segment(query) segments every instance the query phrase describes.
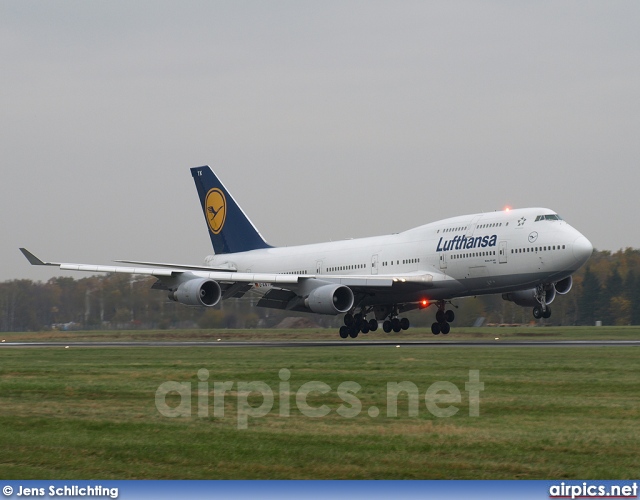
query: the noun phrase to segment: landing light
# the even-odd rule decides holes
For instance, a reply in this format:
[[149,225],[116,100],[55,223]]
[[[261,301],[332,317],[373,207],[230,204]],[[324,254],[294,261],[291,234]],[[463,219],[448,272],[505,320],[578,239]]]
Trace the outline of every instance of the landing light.
[[509,206],[505,206],[505,209],[503,209],[507,212],[511,211],[511,207]]

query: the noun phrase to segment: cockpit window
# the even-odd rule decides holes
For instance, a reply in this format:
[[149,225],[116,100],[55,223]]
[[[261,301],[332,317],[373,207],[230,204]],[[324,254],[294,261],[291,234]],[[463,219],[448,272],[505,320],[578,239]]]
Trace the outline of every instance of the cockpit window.
[[535,221],[550,220],[548,221],[563,220],[558,214],[548,214],[546,215],[540,215],[536,217]]

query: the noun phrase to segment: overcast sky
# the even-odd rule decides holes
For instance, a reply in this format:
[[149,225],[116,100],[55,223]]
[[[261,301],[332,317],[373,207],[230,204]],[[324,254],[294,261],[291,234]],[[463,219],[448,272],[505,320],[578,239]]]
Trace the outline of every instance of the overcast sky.
[[391,233],[450,216],[514,207],[542,206],[555,210],[601,249],[640,248],[640,233],[635,218],[640,211],[640,2],[616,2],[236,1],[0,1],[1,214],[0,280],[23,278],[46,280],[58,273],[54,268],[32,268],[17,250],[22,245],[46,260],[106,264],[114,258],[200,264],[212,248],[188,167],[210,164],[268,241],[279,246]]

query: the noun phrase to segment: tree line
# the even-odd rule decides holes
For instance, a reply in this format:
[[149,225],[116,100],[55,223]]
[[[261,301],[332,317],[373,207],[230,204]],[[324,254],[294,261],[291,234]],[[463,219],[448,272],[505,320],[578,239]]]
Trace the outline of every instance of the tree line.
[[[150,289],[156,278],[115,274],[77,278],[55,277],[45,282],[26,280],[13,280],[0,283],[0,331],[36,331],[50,329],[121,329],[214,328],[248,328],[277,326],[285,318],[291,316],[304,316],[317,326],[335,327],[341,324],[342,318],[289,312],[255,307],[257,299],[247,295],[243,298],[223,301],[214,308],[188,307],[168,300],[166,292]],[[587,264],[574,275],[573,289],[566,295],[557,297],[551,305],[552,317],[547,320],[540,320],[541,324],[566,325],[592,325],[599,320],[604,325],[640,325],[640,250],[628,248],[614,253],[607,251],[595,251]],[[534,321],[529,308],[523,308],[502,299],[500,295],[455,300],[457,326],[470,326],[474,324],[526,324]],[[408,315],[413,326],[429,326],[434,320],[435,308],[431,307],[424,311],[416,311]]]

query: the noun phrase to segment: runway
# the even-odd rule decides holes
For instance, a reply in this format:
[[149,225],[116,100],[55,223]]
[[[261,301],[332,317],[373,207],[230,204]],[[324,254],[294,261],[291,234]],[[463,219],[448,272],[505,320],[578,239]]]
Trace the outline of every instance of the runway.
[[513,348],[550,347],[562,348],[573,347],[640,347],[640,340],[588,340],[554,341],[543,340],[539,341],[510,341],[494,340],[490,341],[422,340],[403,340],[399,341],[387,340],[328,340],[326,341],[117,341],[95,342],[86,341],[72,342],[6,342],[0,344],[0,348],[143,348],[154,347],[163,348],[187,347],[220,348],[228,347],[239,348],[306,348],[335,347],[352,348],[363,347],[420,348],[473,347],[509,347]]

